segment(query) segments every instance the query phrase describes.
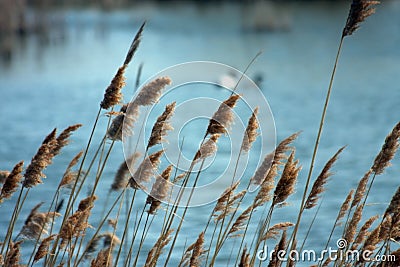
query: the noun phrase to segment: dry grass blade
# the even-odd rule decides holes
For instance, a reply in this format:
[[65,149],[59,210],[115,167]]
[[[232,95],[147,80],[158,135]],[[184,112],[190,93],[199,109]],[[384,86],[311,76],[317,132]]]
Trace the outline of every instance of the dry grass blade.
[[386,138],[381,150],[377,156],[374,161],[374,163],[371,169],[377,174],[379,174],[383,173],[384,169],[389,166],[390,166],[390,160],[392,160],[396,152],[399,147],[400,129],[400,122],[395,125],[392,131]]
[[236,94],[231,96],[221,104],[210,120],[209,123],[206,133],[206,135],[209,134],[223,134],[227,133],[227,130],[233,122],[234,116],[232,110],[235,107],[236,103],[240,97],[240,95],[236,95]]
[[241,147],[242,151],[247,152],[250,150],[253,143],[256,139],[258,135],[257,131],[259,127],[259,124],[257,120],[258,108],[259,107],[256,107],[253,112],[250,118],[249,119],[246,129],[242,142],[242,146]]
[[275,189],[274,194],[273,201],[272,205],[275,206],[276,204],[283,203],[290,195],[294,193],[298,174],[301,169],[301,166],[298,167],[298,160],[294,161],[294,156],[295,152],[292,151],[285,165],[284,169]]
[[34,263],[38,261],[47,255],[49,251],[50,242],[56,237],[56,234],[53,234],[46,238],[42,240],[42,241],[34,257],[33,262]]
[[56,131],[54,130],[47,136],[28,166],[25,171],[23,185],[23,187],[30,188],[42,183],[41,178],[47,177],[43,173],[43,171],[47,166],[51,164],[54,156],[53,151],[58,145],[56,138]]
[[0,197],[0,203],[1,203],[3,199],[7,199],[11,197],[13,193],[15,193],[21,181],[22,177],[23,166],[24,162],[20,160],[20,162],[16,164],[5,180],[5,181],[1,190]]
[[365,0],[353,0],[347,19],[346,24],[343,30],[342,37],[349,36],[353,34],[359,27],[362,22],[369,16],[373,14],[375,10],[374,6],[380,3],[379,1]]
[[22,241],[23,240],[15,242],[10,241],[10,247],[8,252],[5,258],[4,263],[4,267],[16,267],[20,266],[19,262],[20,262],[21,255],[20,248]]
[[163,137],[166,135],[167,131],[172,130],[173,130],[172,126],[168,123],[173,114],[177,102],[173,102],[165,107],[165,111],[158,117],[156,122],[153,127],[151,133],[148,143],[147,148],[149,148],[153,146],[161,143],[165,141]]
[[217,150],[217,142],[220,136],[219,134],[214,134],[205,142],[204,142],[196,153],[194,157],[194,162],[197,162],[211,156],[215,154]]
[[136,152],[126,160],[123,161],[120,165],[114,178],[114,180],[111,186],[110,190],[112,191],[116,191],[121,190],[126,187],[129,179],[130,172],[128,167],[128,163],[132,169],[137,159],[140,155],[140,153]]
[[304,207],[306,209],[310,209],[316,206],[321,193],[325,191],[325,187],[324,187],[332,173],[330,171],[333,165],[336,161],[339,155],[344,149],[346,147],[341,147],[335,154],[325,165],[323,169],[317,178],[313,185]]

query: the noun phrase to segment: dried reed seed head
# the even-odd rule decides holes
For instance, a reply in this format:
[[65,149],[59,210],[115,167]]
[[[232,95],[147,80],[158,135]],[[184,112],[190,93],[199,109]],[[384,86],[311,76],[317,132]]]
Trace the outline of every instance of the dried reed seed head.
[[278,267],[280,262],[280,260],[278,257],[278,253],[281,253],[281,251],[286,251],[287,242],[286,241],[286,231],[283,231],[282,236],[279,242],[275,247],[273,254],[272,252],[271,255],[272,257],[268,266],[271,267]]
[[71,241],[73,237],[77,237],[82,236],[84,231],[88,228],[92,228],[90,224],[89,225],[87,221],[90,215],[90,209],[87,209],[83,211],[79,210],[77,211],[73,214],[68,217],[60,230],[59,235],[61,239],[60,248],[63,248]]
[[23,167],[24,162],[20,160],[20,162],[16,164],[11,172],[6,178],[2,188],[1,187],[0,199],[0,203],[1,203],[3,199],[9,199],[16,191],[19,186],[20,181],[21,183]]
[[160,159],[164,151],[165,150],[160,150],[146,157],[136,170],[132,177],[130,177],[129,182],[130,186],[134,189],[138,189],[142,187],[144,183],[149,182],[153,175],[154,175],[154,171],[157,169],[160,162]]
[[71,136],[73,132],[74,132],[82,126],[82,124],[76,124],[68,127],[57,137],[57,145],[54,147],[53,152],[54,156],[59,154],[62,148],[68,145],[70,136]]
[[235,94],[233,95],[232,95],[220,105],[218,109],[214,114],[210,120],[209,123],[206,133],[207,134],[226,134],[234,119],[234,116],[232,110],[236,104],[236,103],[240,97],[240,95]]
[[134,103],[132,103],[132,104],[129,108],[125,114],[122,127],[122,135],[126,137],[132,136],[134,132],[133,130],[135,122],[136,122],[140,114],[140,107]]
[[101,235],[97,235],[90,240],[88,245],[86,249],[83,254],[84,258],[87,259],[91,258],[93,253],[96,252],[99,246],[100,240],[104,237]]
[[214,217],[215,215],[215,213],[221,211],[225,208],[227,203],[233,194],[234,191],[238,186],[240,182],[239,180],[232,185],[225,189],[224,191],[218,199],[213,211],[212,213]]
[[359,205],[361,206],[358,206],[353,215],[346,229],[345,230],[344,238],[347,242],[349,244],[353,242],[357,229],[357,227],[362,217],[363,205]]
[[293,149],[290,145],[291,145],[294,140],[299,136],[300,132],[297,132],[293,134],[281,141],[275,149],[274,162],[274,164],[279,164],[279,165],[283,164],[281,161],[281,160],[286,158],[285,153]]
[[390,215],[388,215],[384,217],[383,222],[380,223],[379,228],[379,239],[381,240],[385,240],[391,236],[391,233],[394,228],[397,228],[393,225],[392,216]]
[[130,172],[128,167],[128,163],[132,169],[134,165],[140,155],[140,153],[136,152],[126,160],[123,161],[120,165],[114,178],[114,180],[111,186],[110,190],[112,191],[116,191],[124,189],[127,186],[129,178]]
[[341,147],[335,154],[325,165],[323,169],[315,181],[313,185],[309,195],[305,203],[304,208],[306,209],[310,209],[316,206],[321,193],[325,191],[324,187],[332,173],[330,171],[333,165],[336,161],[339,155],[344,149],[346,147]]
[[50,212],[40,213],[37,211],[41,203],[35,207],[30,213],[23,226],[19,234],[19,235],[32,240],[41,239],[42,235],[47,235],[50,224],[57,217],[61,216],[61,214],[56,212]]
[[218,137],[219,139],[220,135],[218,134],[213,134],[207,141],[202,144],[200,148],[197,152],[194,157],[194,162],[197,162],[213,155],[216,153],[218,147],[217,146]]
[[374,216],[369,218],[360,229],[352,245],[351,250],[356,250],[360,244],[361,245],[364,242],[365,238],[369,236],[369,234],[368,230],[372,225],[379,217],[380,216],[376,215]]
[[114,233],[110,232],[107,232],[101,235],[103,238],[103,247],[106,248],[110,247],[113,248],[121,243],[121,241]]
[[109,108],[122,102],[123,94],[122,96],[121,90],[124,86],[125,84],[125,80],[124,73],[127,66],[127,64],[125,64],[120,67],[115,75],[112,80],[110,84],[106,89],[103,100],[101,101],[100,106],[103,109],[109,109]]
[[43,183],[41,179],[47,177],[43,173],[43,171],[47,166],[51,164],[54,156],[54,149],[58,146],[58,142],[55,137],[55,131],[53,130],[45,139],[45,140],[39,148],[37,152],[26,169],[24,176],[25,178],[23,182],[23,187],[30,188],[35,186],[41,183]]
[[[376,245],[383,240],[379,240],[379,238],[380,226],[378,225],[379,226],[370,233],[370,234],[366,239],[362,249],[364,251],[369,251],[374,252],[375,248],[376,250]],[[365,257],[360,257],[360,260],[358,261],[363,262],[365,259]]]
[[93,195],[94,196],[90,196],[80,201],[79,205],[78,206],[78,211],[82,211],[82,212],[87,210],[91,210],[92,209],[94,205],[94,201],[97,200],[97,196]]
[[167,233],[162,233],[152,248],[149,252],[144,266],[147,267],[151,267],[156,266],[159,257],[162,253],[163,248],[170,242],[171,238],[170,234],[174,231],[171,229],[166,232]]
[[9,248],[4,261],[4,265],[5,267],[7,266],[14,267],[21,266],[19,263],[21,259],[20,247],[23,242],[22,240],[16,242],[10,241]]
[[122,134],[123,124],[125,116],[124,114],[119,114],[113,119],[111,124],[107,131],[107,138],[114,141],[122,141]]
[[165,76],[166,77],[161,77],[157,78],[144,86],[139,92],[132,104],[134,105],[141,106],[146,106],[151,105],[157,102],[159,99],[161,95],[164,88],[172,83],[171,79],[169,77]]
[[166,136],[168,130],[173,130],[173,128],[169,123],[170,118],[172,117],[175,109],[176,103],[177,102],[174,102],[166,106],[164,112],[157,118],[156,122],[153,127],[151,133],[148,143],[147,148],[148,148],[166,141],[163,137]]
[[240,261],[238,267],[250,267],[250,253],[247,252],[247,247],[245,247],[242,252]]
[[146,24],[146,21],[144,21],[136,34],[132,42],[125,59],[124,64],[124,65],[128,65],[131,61],[140,44],[142,36],[143,31]]
[[63,175],[58,187],[60,188],[71,184],[76,181],[77,175],[79,173],[75,173],[70,170],[78,163],[80,158],[83,154],[83,151],[81,151],[76,155],[75,155],[73,159],[70,162],[66,170]]
[[370,176],[372,172],[371,168],[370,170],[367,171],[363,177],[359,182],[357,188],[355,192],[354,198],[351,204],[350,208],[352,208],[358,205],[361,201],[366,191],[368,181]]
[[111,254],[111,248],[108,248],[101,250],[98,254],[96,258],[91,261],[91,267],[111,267],[112,265]]
[[300,167],[296,166],[298,165],[298,160],[294,161],[294,157],[295,151],[293,150],[288,159],[281,176],[274,191],[273,204],[274,205],[284,202],[290,195],[294,193],[298,174],[301,169],[301,165]]
[[231,229],[229,230],[228,235],[235,233],[243,229],[250,216],[250,215],[254,208],[253,205],[251,205],[239,215],[236,220],[232,225]]
[[241,149],[245,152],[247,152],[250,150],[253,143],[256,139],[258,135],[257,131],[259,127],[259,124],[257,120],[258,108],[259,107],[256,107],[253,112],[251,117],[249,119],[244,136],[242,141],[242,145]]
[[243,198],[247,191],[248,190],[242,190],[242,191],[231,197],[227,203],[225,203],[225,205],[223,209],[219,215],[217,216],[215,220],[216,222],[221,220],[227,216],[235,211],[236,209],[235,204],[241,204],[236,202],[239,202]]
[[374,161],[374,163],[371,169],[377,174],[381,174],[383,173],[385,168],[391,165],[390,161],[392,160],[395,155],[396,152],[399,147],[400,131],[400,122],[395,125],[392,131],[386,138],[381,150],[377,156]]
[[53,234],[48,237],[42,240],[42,241],[34,257],[33,262],[34,263],[35,263],[44,257],[49,253],[49,250],[50,242],[54,240],[57,235],[55,234]]
[[274,153],[271,153],[266,155],[263,161],[256,171],[254,175],[251,179],[250,182],[255,185],[261,185],[265,180],[269,171],[274,158]]
[[338,225],[340,224],[340,220],[343,219],[347,212],[350,206],[350,202],[354,193],[354,189],[352,189],[348,194],[345,200],[342,204],[340,209],[336,220]]
[[147,198],[146,203],[146,204],[150,204],[150,208],[147,212],[150,214],[155,214],[156,210],[160,207],[161,203],[161,201],[165,199],[167,197],[170,187],[169,179],[173,168],[173,165],[169,165],[162,173],[160,176],[156,177],[156,180],[152,187],[150,194]]
[[343,30],[342,37],[349,36],[353,34],[359,27],[362,22],[369,16],[375,13],[375,8],[372,8],[376,5],[380,3],[379,1],[365,0],[353,0],[350,9],[347,19],[346,24]]
[[280,231],[286,231],[288,227],[290,227],[294,226],[294,223],[288,222],[282,222],[274,225],[268,229],[261,239],[261,241],[263,241],[269,239],[277,239],[278,236]]
[[42,143],[43,144],[47,144],[51,141],[56,139],[57,129],[58,128],[54,128],[45,138]]
[[203,247],[204,243],[204,232],[201,232],[197,240],[196,241],[192,251],[192,256],[191,256],[189,265],[192,267],[200,267],[201,265],[201,257],[202,255],[205,251]]
[[400,186],[399,186],[396,191],[394,195],[393,195],[390,203],[385,212],[384,216],[391,215],[393,216],[391,217],[395,217],[400,214]]
[[0,170],[0,184],[4,184],[5,181],[8,176],[9,176],[10,172],[6,170]]

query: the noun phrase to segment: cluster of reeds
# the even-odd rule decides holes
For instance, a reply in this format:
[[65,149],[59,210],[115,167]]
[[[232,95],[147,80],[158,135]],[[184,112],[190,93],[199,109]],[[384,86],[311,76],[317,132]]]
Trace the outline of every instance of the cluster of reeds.
[[[313,213],[314,219],[308,227],[300,227],[303,214],[317,207],[332,174],[332,168],[345,148],[338,149],[314,178],[313,169],[324,122],[337,63],[344,37],[351,35],[365,18],[372,14],[377,1],[353,1],[342,36],[322,115],[321,121],[296,222],[291,222],[273,217],[276,210],[285,208],[291,195],[295,192],[302,167],[295,154],[294,141],[299,137],[299,133],[295,133],[280,141],[273,152],[266,155],[253,175],[232,183],[211,207],[208,221],[201,232],[191,235],[189,240],[179,239],[193,192],[190,193],[186,204],[181,202],[185,189],[179,191],[176,199],[171,199],[170,189],[172,184],[197,186],[204,160],[218,152],[218,139],[224,138],[234,121],[233,110],[238,102],[245,97],[232,92],[212,115],[201,144],[194,155],[189,170],[181,173],[174,164],[160,170],[164,149],[159,147],[167,140],[168,131],[172,131],[171,122],[174,118],[175,102],[168,104],[154,123],[145,151],[134,151],[118,168],[106,202],[113,196],[111,205],[106,204],[101,215],[96,217],[92,216],[92,210],[98,198],[96,191],[114,144],[127,136],[140,135],[140,131],[135,133],[133,129],[142,109],[157,103],[165,88],[173,81],[168,77],[160,77],[143,86],[131,103],[123,103],[122,89],[125,84],[124,73],[140,44],[145,22],[139,29],[124,61],[106,90],[98,112],[86,147],[71,159],[49,205],[37,204],[25,219],[22,229],[15,229],[29,192],[34,193],[36,187],[43,182],[45,169],[69,142],[71,134],[79,128],[79,124],[68,127],[58,136],[56,128],[45,138],[31,162],[24,168],[24,162],[18,162],[12,170],[0,172],[1,189],[0,201],[16,200],[7,229],[1,229],[0,266],[29,266],[40,264],[47,266],[192,266],[220,266],[222,261],[227,266],[259,266],[263,264],[270,266],[293,266],[298,263],[293,260],[283,261],[282,256],[293,250],[301,253],[319,209]],[[383,214],[364,219],[362,215],[376,176],[381,175],[389,165],[399,147],[400,127],[399,122],[389,134],[370,168],[360,180],[357,189],[351,189],[338,211],[326,241],[326,249],[334,239],[343,238],[347,244],[342,248],[341,253],[353,250],[369,251],[368,257],[395,255],[386,262],[368,262],[364,257],[354,261],[338,257],[334,259],[327,257],[319,259],[314,266],[400,266],[398,243],[400,236],[400,186]],[[246,128],[238,157],[251,152],[252,146],[260,134],[258,108],[254,107]],[[93,139],[102,110],[108,115],[108,123],[100,143],[93,149]],[[259,258],[259,252],[265,244],[270,244],[276,240],[275,250],[264,264]],[[88,177],[93,178],[91,189],[85,198],[81,198],[80,192],[88,182]],[[145,194],[144,189],[151,194],[146,196],[144,203],[138,203],[138,195]],[[221,252],[225,249],[230,249],[230,257],[221,260]],[[257,185],[258,189],[253,195],[248,192],[251,185]],[[66,200],[60,199],[62,191],[67,191],[69,196]],[[297,235],[300,230],[306,234],[303,240],[298,240]],[[192,168],[197,164],[201,165],[200,171],[191,173]],[[151,250],[143,246],[153,239]],[[160,228],[154,227],[154,220],[159,222]],[[92,149],[94,153],[90,158],[88,152]],[[119,111],[114,109],[121,104]],[[187,206],[179,209],[179,205]]]

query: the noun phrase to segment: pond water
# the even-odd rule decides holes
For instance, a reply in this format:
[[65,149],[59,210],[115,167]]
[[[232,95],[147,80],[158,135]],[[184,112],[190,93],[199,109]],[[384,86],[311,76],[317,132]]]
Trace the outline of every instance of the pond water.
[[[61,129],[78,122],[84,125],[73,137],[71,143],[46,171],[45,183],[32,190],[16,227],[18,232],[31,208],[40,201],[49,202],[67,163],[86,143],[105,89],[122,61],[133,37],[143,20],[148,20],[141,45],[126,73],[127,85],[124,90],[126,102],[132,97],[138,64],[143,63],[142,82],[169,66],[190,61],[215,61],[243,70],[259,50],[264,52],[248,70],[249,77],[263,77],[260,87],[273,113],[278,141],[297,131],[303,131],[295,143],[296,155],[303,167],[299,177],[296,193],[288,199],[289,206],[275,210],[272,223],[295,220],[309,166],[324,100],[341,33],[348,11],[348,3],[283,3],[257,8],[234,4],[145,4],[110,12],[93,9],[76,10],[66,9],[53,11],[51,17],[57,21],[56,29],[51,29],[45,37],[31,35],[15,43],[13,58],[9,63],[0,65],[0,127],[0,169],[10,169],[22,159],[27,165],[44,137],[55,127]],[[345,39],[315,166],[315,176],[331,156],[342,146],[348,145],[334,168],[335,173],[327,187],[319,213],[306,244],[306,248],[322,248],[339,209],[350,188],[355,188],[359,180],[371,165],[386,136],[399,120],[400,85],[400,1],[385,1],[354,35]],[[399,184],[400,163],[397,155],[391,167],[376,180],[363,218],[382,213]],[[203,229],[213,205],[208,205],[189,209],[180,237],[190,245]],[[118,166],[123,159],[122,145],[118,143],[114,148],[96,194],[102,196],[107,194]],[[6,228],[14,198],[1,204],[0,215],[0,229]],[[217,259],[218,266],[229,265],[228,259],[234,242],[228,243]],[[144,244],[144,250],[150,249],[158,235],[159,222],[155,219],[148,243]],[[299,240],[304,236],[315,212],[311,211],[305,213]],[[95,139],[95,145],[101,140],[107,120],[103,112]],[[170,266],[176,266],[185,242],[179,242]],[[93,219],[100,215],[106,198],[102,197],[96,202]],[[217,88],[211,88],[221,101],[225,97]],[[137,203],[145,201],[145,194],[139,194]],[[251,98],[256,93],[250,90],[245,92]],[[200,142],[194,136],[186,142]],[[253,220],[254,229],[258,222]],[[210,116],[215,109],[209,109]]]

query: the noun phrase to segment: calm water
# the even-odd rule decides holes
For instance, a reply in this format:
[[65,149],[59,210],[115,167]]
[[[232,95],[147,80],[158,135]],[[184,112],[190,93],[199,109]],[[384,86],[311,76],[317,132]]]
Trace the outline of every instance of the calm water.
[[[132,96],[137,66],[144,62],[142,82],[168,66],[188,61],[203,60],[220,62],[242,70],[259,50],[265,51],[250,69],[249,76],[262,75],[261,89],[269,103],[275,119],[277,140],[280,140],[294,132],[303,131],[296,143],[297,155],[303,167],[298,184],[298,192],[289,198],[290,205],[274,212],[273,222],[294,221],[307,172],[324,99],[341,31],[347,15],[348,4],[315,4],[277,6],[264,17],[277,27],[277,31],[259,32],[249,31],[247,27],[262,17],[257,10],[229,4],[213,6],[182,4],[178,6],[141,6],[122,11],[106,12],[89,9],[81,11],[69,10],[57,11],[54,16],[58,18],[57,30],[52,30],[46,38],[31,36],[15,44],[15,53],[11,63],[0,65],[0,117],[0,169],[10,169],[21,159],[28,164],[45,135],[55,127],[61,129],[78,122],[85,125],[73,137],[73,141],[46,171],[45,184],[33,189],[16,229],[20,229],[24,219],[35,204],[50,199],[69,159],[85,145],[105,88],[123,59],[132,38],[143,19],[149,20],[139,52],[127,71],[126,101]],[[345,40],[316,164],[316,174],[335,151],[343,145],[348,145],[335,167],[335,174],[328,186],[321,209],[306,245],[309,249],[322,247],[339,208],[349,189],[356,186],[359,179],[370,166],[385,137],[399,119],[400,91],[400,53],[398,47],[400,40],[400,1],[386,1],[355,35]],[[370,196],[366,216],[382,213],[399,183],[400,163],[397,155],[393,161],[394,165],[378,178]],[[181,235],[190,244],[202,230],[209,210],[211,205],[190,209]],[[118,143],[113,151],[97,194],[106,195],[117,167],[123,158],[122,145]],[[4,229],[14,202],[5,200],[0,210],[0,229]],[[226,266],[232,244],[228,243],[221,253],[218,265]],[[100,198],[96,203],[95,214],[99,215],[106,198]],[[157,239],[159,224],[155,221],[151,240]],[[303,224],[307,226],[314,212],[305,213]],[[99,130],[105,127],[106,119],[103,114]],[[101,139],[102,131],[97,131],[96,140]],[[175,251],[179,252],[184,242],[180,242]],[[150,242],[145,245],[145,250],[152,246]],[[146,198],[140,195],[138,203]],[[255,92],[249,91],[249,98]]]

